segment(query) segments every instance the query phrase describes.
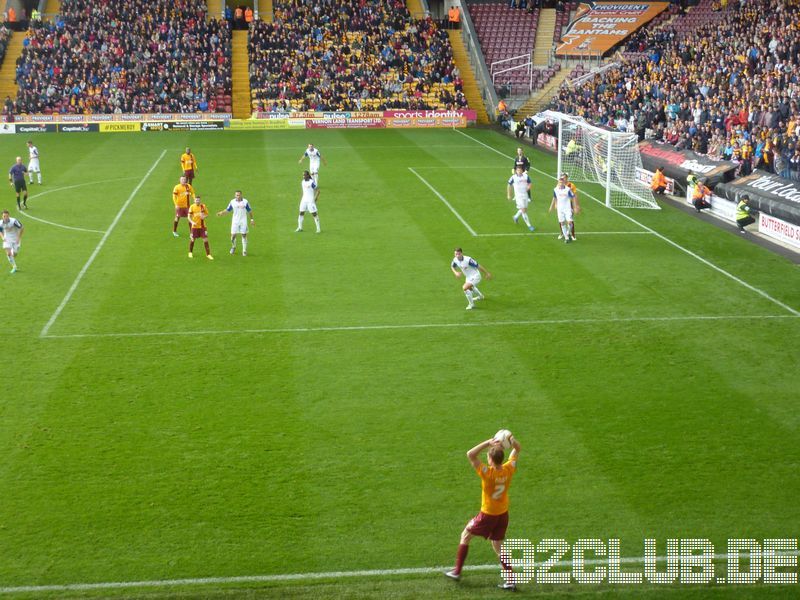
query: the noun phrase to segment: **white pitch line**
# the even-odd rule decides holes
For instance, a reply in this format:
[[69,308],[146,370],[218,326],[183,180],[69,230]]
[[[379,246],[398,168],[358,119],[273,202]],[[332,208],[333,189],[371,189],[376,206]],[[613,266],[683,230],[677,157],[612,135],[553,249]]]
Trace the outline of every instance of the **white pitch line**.
[[[760,295],[766,299],[786,310],[795,316],[800,316],[800,311],[799,311],[775,298],[764,291],[746,282],[740,278],[725,270],[674,241],[661,234],[630,216],[613,207],[606,207],[610,210],[651,233],[663,241],[694,258],[702,263],[746,288]],[[506,158],[512,159],[513,157],[459,130],[453,129],[458,133],[472,140],[490,150]],[[601,205],[605,206],[606,204],[585,191],[585,195]],[[538,169],[531,167],[531,169],[543,175],[553,178],[552,175]]]
[[[117,589],[166,587],[252,583],[266,583],[334,579],[380,577],[404,575],[424,575],[442,573],[452,568],[451,566],[340,571],[240,576],[131,581],[64,584],[15,586],[0,587],[0,594],[7,595],[11,594],[82,591]],[[532,565],[535,569],[543,566],[556,567],[573,567],[573,560],[561,560],[552,563],[536,562]],[[499,571],[499,564],[484,564],[463,567],[467,571]],[[583,564],[587,566],[609,565],[609,558],[583,559]],[[644,557],[620,557],[619,564],[645,564]],[[727,561],[730,556],[726,553],[717,553],[711,556],[713,561]],[[798,557],[798,552],[776,552],[777,556]],[[658,556],[653,558],[656,563],[667,563],[668,557]]]
[[[126,181],[136,178],[118,178],[116,179],[88,182],[46,190],[40,193],[29,196],[29,200],[40,198],[46,195],[59,192],[77,188],[100,184],[107,184],[114,181]],[[28,212],[23,212],[18,210],[18,212],[25,215],[25,218],[60,228],[77,231],[92,233],[103,234],[105,231],[70,226],[46,220],[32,215]]]
[[[477,234],[477,237],[498,237],[521,236],[541,236],[554,237],[560,234],[556,232],[518,232],[514,233],[485,233]],[[586,235],[651,235],[651,232],[647,231],[584,231],[579,233],[581,236]]]
[[448,201],[426,180],[412,167],[407,168],[428,187],[450,210],[474,237],[478,235],[475,231]]
[[166,153],[166,148],[156,160],[131,193],[126,201],[120,209],[87,261],[76,277],[65,296],[48,321],[40,333],[40,337],[46,337],[50,329],[58,318],[76,290],[82,279],[97,256],[124,213],[140,189],[158,165]]
[[794,319],[793,315],[711,315],[644,317],[629,317],[594,319],[550,319],[478,322],[411,324],[397,324],[307,327],[291,328],[274,328],[231,330],[140,332],[84,333],[76,334],[40,335],[41,338],[50,339],[121,338],[164,337],[185,336],[190,335],[279,334],[325,332],[376,331],[388,330],[439,329],[467,327],[492,327],[538,325],[592,324],[652,322],[709,321],[779,319]]
[[106,233],[103,231],[83,228],[64,225],[33,216],[27,212],[22,212],[24,220],[32,220],[53,226],[64,229],[84,232],[101,234]]

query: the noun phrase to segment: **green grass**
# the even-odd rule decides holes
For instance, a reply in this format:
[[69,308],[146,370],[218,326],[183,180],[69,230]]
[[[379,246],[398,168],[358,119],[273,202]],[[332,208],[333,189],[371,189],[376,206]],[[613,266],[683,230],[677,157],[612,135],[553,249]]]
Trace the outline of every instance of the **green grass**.
[[[19,273],[1,275],[5,346],[0,423],[0,587],[432,567],[452,564],[460,530],[479,507],[479,486],[463,453],[504,426],[515,432],[524,449],[513,487],[509,538],[620,538],[624,556],[641,556],[643,538],[709,537],[721,553],[729,537],[798,537],[800,483],[797,402],[800,321],[783,304],[800,311],[800,280],[795,264],[675,209],[614,212],[589,199],[601,190],[583,184],[577,244],[557,243],[555,215],[547,215],[555,158],[532,152],[535,236],[510,222],[514,207],[504,199],[515,141],[488,131],[388,131],[38,135],[45,186],[32,185]],[[455,586],[438,574],[20,593],[13,597],[247,598],[292,597],[480,598],[495,595],[496,572],[477,571]],[[209,218],[214,260],[188,259],[185,221],[178,240],[171,237],[171,190],[180,175],[178,157],[189,144],[201,163],[195,186],[212,211],[220,210],[240,187],[257,217],[247,258],[228,255],[229,218]],[[522,595],[616,597],[784,597],[796,589],[777,586],[548,586],[522,585]],[[302,168],[296,161],[311,140],[330,163],[320,171],[322,234],[294,233]],[[481,286],[488,298],[470,313],[448,263],[457,244],[491,270],[495,278]],[[9,166],[26,149],[22,137],[2,136],[0,146]],[[489,544],[475,540],[467,564],[492,563]],[[128,199],[130,203],[79,280],[103,236]],[[479,236],[473,236],[428,185],[435,189]],[[78,285],[54,320],[55,312],[76,280]]]

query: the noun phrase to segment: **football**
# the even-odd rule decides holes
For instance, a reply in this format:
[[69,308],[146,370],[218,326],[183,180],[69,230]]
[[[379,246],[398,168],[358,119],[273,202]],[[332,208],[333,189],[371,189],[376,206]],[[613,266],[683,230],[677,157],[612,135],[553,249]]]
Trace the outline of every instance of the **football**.
[[513,434],[507,429],[501,429],[495,434],[494,439],[500,442],[503,449],[507,449],[511,447],[510,439]]

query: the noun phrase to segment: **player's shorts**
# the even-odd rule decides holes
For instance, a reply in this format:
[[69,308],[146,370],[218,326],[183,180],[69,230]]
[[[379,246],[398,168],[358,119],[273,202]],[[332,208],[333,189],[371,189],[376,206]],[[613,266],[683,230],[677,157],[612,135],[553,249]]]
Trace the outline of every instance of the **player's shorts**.
[[521,210],[523,209],[527,209],[530,203],[530,199],[528,198],[516,198],[515,200],[517,209]]
[[231,234],[248,234],[248,225],[247,221],[240,222],[234,221],[231,226]]
[[467,531],[490,540],[503,540],[508,526],[509,518],[508,511],[499,515],[489,515],[480,511],[467,525]]
[[207,239],[207,230],[204,228],[192,228],[190,232],[190,239],[196,239],[200,238]]
[[188,207],[175,207],[175,216],[178,217],[188,217]]
[[476,286],[481,282],[482,278],[482,277],[479,271],[478,273],[473,274],[466,277],[466,281],[474,286]]
[[25,180],[26,179],[18,180],[15,179],[14,182],[15,191],[18,193],[22,191],[27,191],[27,188]]
[[317,213],[317,208],[316,203],[312,200],[302,200],[300,203],[299,212],[306,212]]
[[30,159],[30,161],[28,167],[27,167],[29,172],[39,172],[40,170],[40,166],[38,157],[33,159]]
[[573,221],[573,211],[571,205],[568,205],[563,207],[558,205],[557,210],[558,218],[559,222]]
[[3,240],[3,249],[6,250],[10,249],[12,251],[12,255],[18,254],[19,250],[19,242],[16,242],[8,240]]
[[184,170],[184,176],[190,181],[194,178],[195,174],[193,169],[188,169],[190,170]]

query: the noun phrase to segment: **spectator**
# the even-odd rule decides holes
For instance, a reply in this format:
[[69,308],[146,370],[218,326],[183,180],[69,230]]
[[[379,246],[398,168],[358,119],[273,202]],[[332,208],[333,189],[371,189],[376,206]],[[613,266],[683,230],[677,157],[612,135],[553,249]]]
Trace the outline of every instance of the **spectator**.
[[692,203],[698,213],[702,210],[712,207],[711,200],[712,192],[705,184],[705,180],[699,180],[695,186],[692,196]]
[[658,167],[655,172],[652,178],[651,185],[651,190],[656,194],[663,195],[667,187],[667,183],[666,178],[663,172],[663,167]]
[[772,172],[791,173],[792,150],[787,151],[789,127],[796,128],[800,112],[792,99],[800,94],[800,77],[794,74],[800,67],[800,29],[796,25],[796,9],[794,0],[749,0],[735,9],[721,9],[713,21],[698,24],[696,19],[679,17],[670,25],[659,28],[643,28],[628,39],[627,48],[638,53],[573,89],[563,87],[551,104],[552,108],[579,115],[599,124],[632,127],[642,137],[649,130],[653,137],[682,148],[736,161],[744,175],[755,166]]
[[205,4],[202,0],[134,0],[122,3],[93,2],[89,0],[62,0],[59,21],[55,24],[42,22],[28,32],[29,43],[18,60],[16,78],[18,85],[17,110],[26,113],[111,113],[196,112],[201,105],[211,109],[219,96],[230,94],[230,28],[224,20],[206,19]]
[[751,209],[748,204],[749,196],[745,194],[741,198],[737,206],[736,215],[736,220],[740,233],[746,233],[745,227],[755,222],[755,220],[751,213]]
[[454,5],[449,9],[448,13],[449,29],[460,29],[460,9]]
[[274,23],[254,22],[249,42],[251,91],[255,110],[324,110],[455,109],[467,107],[466,99],[461,92],[461,81],[454,76],[452,52],[447,34],[431,18],[412,20],[404,3],[396,0],[345,0],[338,2],[328,0],[286,0],[274,2]]
[[247,6],[244,11],[244,15],[246,26],[245,24],[245,28],[249,29],[250,24],[254,21],[254,12],[251,6]]

